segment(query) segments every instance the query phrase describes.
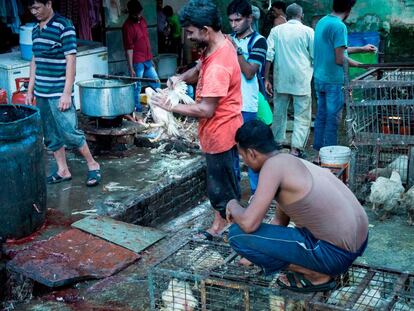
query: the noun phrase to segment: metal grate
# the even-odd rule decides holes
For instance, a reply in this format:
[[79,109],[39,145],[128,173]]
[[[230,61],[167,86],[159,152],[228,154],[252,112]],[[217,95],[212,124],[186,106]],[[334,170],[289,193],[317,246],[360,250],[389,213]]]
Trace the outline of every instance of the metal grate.
[[277,285],[276,281],[279,275],[264,276],[257,267],[246,267],[238,264],[239,258],[227,244],[204,241],[189,241],[150,269],[148,277],[151,306],[152,310],[175,310],[179,311],[214,310],[272,310],[396,310],[414,310],[414,276],[396,271],[369,267],[361,265],[355,265],[345,274],[338,277],[336,290],[325,293],[299,294],[286,290],[281,290]]
[[402,143],[409,144],[414,144],[414,68],[397,68],[391,69],[387,68],[377,68],[353,80],[349,83],[350,95],[346,96],[347,106],[347,124],[349,139],[355,143],[374,143],[378,140],[385,142],[398,144]]

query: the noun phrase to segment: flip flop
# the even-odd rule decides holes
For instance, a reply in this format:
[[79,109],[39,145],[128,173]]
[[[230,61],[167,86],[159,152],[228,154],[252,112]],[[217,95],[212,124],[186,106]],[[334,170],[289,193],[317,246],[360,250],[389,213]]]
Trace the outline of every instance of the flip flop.
[[101,178],[102,178],[100,169],[96,169],[98,170],[89,170],[87,176],[86,185],[89,187],[97,186],[101,180]]
[[[312,284],[310,281],[305,278],[303,274],[293,272],[289,270],[286,275],[290,285],[287,285],[277,278],[277,283],[281,288],[290,290],[295,292],[304,293],[319,292],[319,291],[323,292],[332,290],[336,288],[336,283],[334,279],[332,279],[325,283],[317,285]],[[301,287],[298,286],[298,282],[300,283]]]
[[63,177],[58,174],[57,171],[55,172],[49,176],[48,176],[46,180],[48,184],[55,184],[60,183],[66,181],[68,181],[72,179],[72,177]]

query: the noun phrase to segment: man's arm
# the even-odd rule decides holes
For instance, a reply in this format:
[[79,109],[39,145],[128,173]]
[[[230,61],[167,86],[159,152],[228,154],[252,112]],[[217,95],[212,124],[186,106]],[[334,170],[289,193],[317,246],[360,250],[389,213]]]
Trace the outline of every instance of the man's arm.
[[266,91],[269,96],[273,96],[273,87],[271,82],[270,81],[269,77],[270,73],[271,61],[267,60],[266,62],[265,69],[265,85]]
[[69,54],[65,56],[66,60],[66,67],[65,84],[63,93],[59,101],[59,110],[64,111],[70,108],[70,106],[72,102],[71,98],[72,96],[73,85],[75,80],[76,68],[76,54]]
[[189,105],[179,104],[173,107],[172,107],[171,111],[183,115],[191,117],[200,118],[210,118],[213,116],[220,98],[218,97],[203,97],[199,103],[193,105]]
[[193,67],[178,76],[179,79],[186,82],[188,84],[193,84],[197,83],[199,75],[200,67],[201,67],[201,63],[202,62],[198,61],[196,66]]
[[30,65],[30,69],[29,82],[27,93],[25,100],[25,104],[30,105],[32,104],[34,97],[33,93],[34,93],[35,76],[36,68],[35,59],[33,55]]
[[124,51],[127,59],[128,67],[131,77],[136,77],[136,74],[133,65],[133,51],[132,49],[128,49]]
[[359,53],[367,52],[374,53],[378,50],[377,49],[374,45],[370,44],[366,44],[368,45],[357,47],[349,47],[347,48],[348,54]]
[[345,47],[337,47],[339,48],[335,48],[335,61],[337,65],[343,66],[344,60],[347,59],[350,67],[363,67],[363,64],[359,62],[353,60],[345,56],[344,51],[345,53]]
[[244,232],[249,233],[256,231],[262,222],[279,187],[281,186],[282,178],[280,173],[274,169],[276,163],[270,163],[274,161],[267,161],[262,168],[260,173],[258,186],[254,196],[249,206],[245,209],[235,200],[228,201],[226,212],[227,220],[238,224]]
[[262,69],[261,66],[265,63],[267,50],[267,43],[265,38],[261,37],[256,40],[252,46],[248,56],[247,61],[243,55],[238,55],[238,59],[240,67],[242,72],[245,76],[247,80],[253,79],[258,72]]

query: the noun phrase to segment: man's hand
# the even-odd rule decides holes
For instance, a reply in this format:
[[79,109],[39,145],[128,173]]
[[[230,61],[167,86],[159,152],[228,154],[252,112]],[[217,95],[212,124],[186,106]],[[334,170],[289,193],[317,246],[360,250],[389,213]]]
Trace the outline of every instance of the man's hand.
[[156,92],[151,96],[150,105],[154,105],[159,107],[167,111],[171,112],[171,104],[168,100],[167,98],[167,94],[165,94],[162,92]]
[[375,53],[377,52],[377,47],[371,44],[368,44],[364,46],[363,45],[362,49],[364,52],[368,52]]
[[130,76],[132,77],[136,77],[136,73],[135,73],[134,69],[130,69],[129,72],[130,70]]
[[69,109],[72,103],[71,97],[72,96],[67,94],[63,93],[59,100],[59,104],[58,109],[61,111],[65,111]]
[[273,96],[273,87],[271,83],[269,82],[271,81],[265,80],[265,86],[266,92],[269,96]]
[[233,223],[233,215],[232,217],[233,208],[238,207],[239,205],[238,201],[235,199],[233,199],[229,201],[226,206],[226,219],[228,223]]
[[182,81],[181,77],[178,75],[174,75],[176,76],[170,76],[172,77],[168,78],[167,83],[167,87],[170,89],[174,89],[177,84],[178,83]]
[[29,90],[26,94],[25,100],[25,104],[28,105],[32,105],[33,103],[34,97],[33,92],[29,92]]

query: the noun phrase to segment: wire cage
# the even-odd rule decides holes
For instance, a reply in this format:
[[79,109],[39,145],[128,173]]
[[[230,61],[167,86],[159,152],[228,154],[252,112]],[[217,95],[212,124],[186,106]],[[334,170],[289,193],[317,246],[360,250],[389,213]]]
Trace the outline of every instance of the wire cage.
[[389,310],[414,310],[414,277],[410,275],[401,273],[375,269],[364,266],[355,265],[344,275],[338,277],[336,290],[325,293],[300,294],[279,288],[276,281],[279,275],[264,276],[257,267],[246,267],[239,264],[240,257],[234,253],[228,244],[205,241],[189,241],[151,268],[148,276],[151,310],[175,311],[218,310],[222,311],[229,310],[268,310],[272,311],[295,310],[379,310],[383,307]]
[[348,136],[351,142],[364,144],[369,143],[374,143],[378,140],[385,142],[398,144],[402,143],[409,144],[414,144],[414,68],[409,67],[407,68],[379,68],[373,69],[349,82],[349,94],[346,94],[347,114],[347,124]]
[[370,191],[371,182],[375,181],[380,176],[389,178],[393,170],[397,171],[400,175],[403,186],[407,189],[414,184],[414,145],[398,145],[384,144],[378,141],[376,145],[357,145],[353,147],[350,166],[349,187],[355,194],[360,201],[365,201]]

